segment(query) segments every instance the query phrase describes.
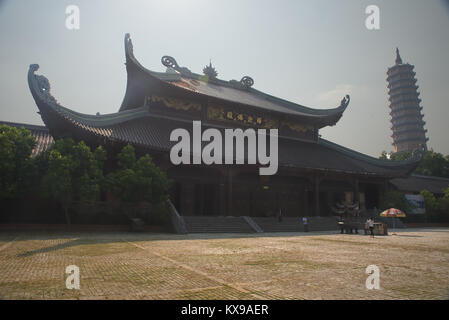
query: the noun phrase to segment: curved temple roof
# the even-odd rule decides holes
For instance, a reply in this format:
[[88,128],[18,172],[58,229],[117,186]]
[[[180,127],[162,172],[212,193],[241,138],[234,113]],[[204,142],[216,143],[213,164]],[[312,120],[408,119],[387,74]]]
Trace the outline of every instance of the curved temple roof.
[[[35,74],[39,67],[37,64],[31,64],[28,73],[28,81],[31,92],[39,109],[43,120],[52,135],[56,138],[70,133],[74,138],[83,139],[91,143],[107,143],[132,144],[144,150],[165,152],[169,150],[174,143],[169,140],[171,131],[177,128],[184,128],[188,131],[192,131],[192,122],[173,119],[156,116],[150,113],[147,108],[139,108],[107,115],[88,115],[75,112],[60,105],[51,94],[49,81],[44,76]],[[300,141],[281,137],[279,141],[279,166],[332,171],[363,175],[368,175],[384,177],[404,177],[414,170],[422,157],[422,152],[417,152],[412,159],[400,162],[377,159],[343,147],[326,140],[320,139],[318,143]]]
[[271,112],[307,119],[317,124],[319,128],[336,124],[349,104],[350,99],[349,94],[342,99],[339,106],[331,109],[316,109],[300,105],[265,93],[252,88],[254,80],[246,75],[239,81],[234,80],[226,81],[197,74],[184,67],[180,67],[174,58],[167,56],[162,57],[162,64],[173,72],[155,72],[147,69],[138,62],[134,55],[133,45],[130,36],[125,34],[125,50],[128,79],[126,94],[120,110],[122,111],[140,107],[145,96],[159,90],[163,90],[195,97],[205,97],[241,105],[265,110]]

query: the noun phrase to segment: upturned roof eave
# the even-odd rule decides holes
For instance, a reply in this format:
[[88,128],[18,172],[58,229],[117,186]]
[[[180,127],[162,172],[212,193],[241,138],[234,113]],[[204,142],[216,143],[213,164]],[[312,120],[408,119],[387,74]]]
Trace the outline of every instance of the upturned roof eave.
[[343,153],[351,157],[371,164],[379,167],[388,169],[399,170],[405,176],[410,175],[416,168],[419,164],[422,159],[423,155],[423,150],[419,150],[414,154],[412,158],[406,160],[398,161],[378,159],[345,147],[324,139],[320,138],[318,141],[319,144],[326,146],[335,150]]

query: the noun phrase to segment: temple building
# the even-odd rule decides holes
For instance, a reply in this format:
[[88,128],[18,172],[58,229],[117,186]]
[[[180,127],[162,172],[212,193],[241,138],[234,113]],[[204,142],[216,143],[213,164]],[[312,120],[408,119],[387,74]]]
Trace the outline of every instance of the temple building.
[[390,106],[391,126],[394,152],[411,151],[422,148],[427,149],[426,143],[428,139],[426,135],[427,130],[424,129],[425,121],[423,121],[422,107],[420,105],[421,100],[419,96],[417,81],[415,77],[414,66],[407,63],[403,63],[398,49],[396,49],[396,58],[395,65],[388,69],[387,73],[388,91]]
[[[52,95],[49,82],[44,76],[35,74],[39,66],[34,64],[29,67],[28,80],[30,89],[44,123],[54,138],[69,136],[93,146],[102,145],[113,154],[119,152],[126,144],[132,144],[139,154],[149,153],[155,162],[174,182],[171,199],[178,212],[184,217],[203,216],[265,217],[274,215],[281,209],[283,217],[316,216],[332,216],[331,206],[339,201],[359,202],[361,209],[377,207],[390,179],[409,177],[423,155],[417,151],[411,159],[399,162],[377,159],[343,147],[320,137],[319,129],[336,125],[349,105],[350,99],[347,95],[331,109],[315,109],[278,98],[253,88],[254,80],[247,75],[238,80],[222,81],[210,62],[204,69],[204,74],[197,74],[179,65],[174,58],[167,56],[162,57],[162,64],[167,68],[165,72],[154,72],[143,67],[134,56],[133,45],[128,33],[124,39],[127,77],[126,93],[118,112],[102,115],[92,115],[82,114],[60,105]],[[221,164],[173,165],[170,160],[170,148],[177,143],[170,140],[170,134],[174,129],[183,128],[192,134],[192,124],[193,120],[200,120],[204,128],[215,128],[222,132],[227,128],[278,129],[278,151],[279,167],[277,173],[271,176],[259,176],[258,165],[248,164],[231,165]]]

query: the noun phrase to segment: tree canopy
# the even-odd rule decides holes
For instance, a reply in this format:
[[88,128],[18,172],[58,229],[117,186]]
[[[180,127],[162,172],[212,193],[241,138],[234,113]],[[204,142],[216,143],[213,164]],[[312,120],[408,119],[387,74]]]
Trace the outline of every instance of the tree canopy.
[[116,198],[126,202],[134,202],[145,201],[156,204],[164,201],[167,197],[170,184],[165,174],[153,163],[152,159],[148,154],[136,160],[135,150],[131,145],[127,145],[118,155],[117,170],[111,173],[107,177],[107,188],[112,194]]
[[384,193],[381,203],[381,210],[385,210],[389,208],[396,208],[402,210],[403,212],[407,212],[412,209],[406,200],[404,194],[398,191],[392,190],[391,190]]
[[437,199],[434,194],[426,190],[423,190],[419,193],[423,196],[425,205],[426,212],[429,222],[449,222],[449,186],[445,191],[445,195]]
[[[422,160],[414,172],[416,174],[449,178],[449,156],[445,156],[442,154],[431,150],[425,152]],[[406,160],[412,157],[412,152],[411,151],[407,152],[395,153],[390,154],[390,160],[397,161]],[[380,157],[382,159],[387,159],[387,152],[383,151]]]
[[106,151],[100,146],[94,152],[83,142],[76,143],[70,138],[64,138],[56,141],[49,151],[47,159],[46,171],[43,177],[41,191],[45,196],[52,197],[59,201],[62,205],[66,214],[67,223],[71,223],[66,212],[72,200],[79,200],[90,201],[98,199],[103,181],[103,163],[106,158]]
[[5,125],[0,125],[0,198],[13,198],[22,196],[29,191],[36,176],[36,168],[31,157],[32,151],[36,144],[35,139],[31,136],[30,131],[23,128],[12,127]]

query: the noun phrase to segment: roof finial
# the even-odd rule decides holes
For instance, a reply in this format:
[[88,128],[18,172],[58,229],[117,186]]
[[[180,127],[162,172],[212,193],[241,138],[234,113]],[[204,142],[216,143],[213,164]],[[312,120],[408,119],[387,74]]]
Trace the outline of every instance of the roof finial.
[[396,48],[396,58],[395,63],[398,64],[402,64],[402,60],[399,53],[399,50],[400,49]]
[[212,66],[211,59],[210,60],[210,64],[206,66],[203,70],[203,73],[210,79],[214,79],[216,78],[218,74],[214,67]]

